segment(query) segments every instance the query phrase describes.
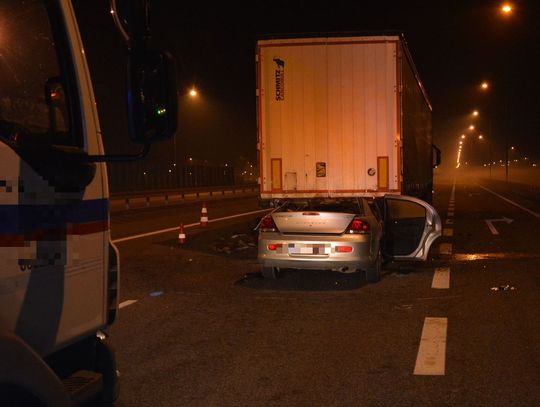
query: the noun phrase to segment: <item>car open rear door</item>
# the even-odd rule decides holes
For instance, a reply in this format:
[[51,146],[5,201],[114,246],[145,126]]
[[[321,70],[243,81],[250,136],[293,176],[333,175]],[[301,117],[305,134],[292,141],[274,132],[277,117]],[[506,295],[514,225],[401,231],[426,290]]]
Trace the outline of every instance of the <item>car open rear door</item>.
[[441,234],[441,220],[435,209],[427,203],[419,199],[407,196],[388,195],[384,197],[384,234],[382,242],[383,251],[386,257],[389,257],[395,260],[426,260],[431,245]]

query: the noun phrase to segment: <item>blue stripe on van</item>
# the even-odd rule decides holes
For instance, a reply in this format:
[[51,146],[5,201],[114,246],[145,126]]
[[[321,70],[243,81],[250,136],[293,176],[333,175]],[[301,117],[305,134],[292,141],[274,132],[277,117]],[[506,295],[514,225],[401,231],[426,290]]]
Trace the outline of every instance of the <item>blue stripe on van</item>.
[[0,235],[21,235],[32,234],[42,230],[58,230],[65,229],[67,224],[82,224],[101,221],[106,221],[108,218],[109,204],[108,199],[98,199],[94,200],[82,200],[71,203],[52,205],[41,204],[31,205],[0,205]]

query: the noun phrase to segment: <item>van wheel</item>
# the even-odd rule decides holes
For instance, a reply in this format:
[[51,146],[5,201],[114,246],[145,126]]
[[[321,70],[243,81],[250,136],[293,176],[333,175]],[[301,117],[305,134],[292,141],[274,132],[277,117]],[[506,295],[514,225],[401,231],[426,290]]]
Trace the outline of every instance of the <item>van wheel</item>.
[[263,275],[264,279],[274,280],[278,278],[278,274],[279,270],[277,267],[271,267],[261,266],[261,274]]
[[371,283],[375,283],[380,281],[382,272],[382,256],[380,252],[379,252],[377,256],[376,260],[373,266],[368,268],[366,271],[366,278],[367,282]]

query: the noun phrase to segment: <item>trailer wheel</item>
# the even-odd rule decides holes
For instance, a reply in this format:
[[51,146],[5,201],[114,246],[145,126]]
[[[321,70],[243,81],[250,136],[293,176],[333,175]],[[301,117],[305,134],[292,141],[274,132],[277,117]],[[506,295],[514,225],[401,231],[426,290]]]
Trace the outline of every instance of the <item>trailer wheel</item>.
[[382,255],[379,250],[379,252],[375,261],[375,262],[372,267],[367,268],[366,273],[365,271],[366,277],[366,281],[370,283],[375,283],[380,281],[382,272]]
[[276,280],[278,278],[279,270],[277,267],[273,267],[261,266],[261,274],[263,275],[264,279],[272,280]]

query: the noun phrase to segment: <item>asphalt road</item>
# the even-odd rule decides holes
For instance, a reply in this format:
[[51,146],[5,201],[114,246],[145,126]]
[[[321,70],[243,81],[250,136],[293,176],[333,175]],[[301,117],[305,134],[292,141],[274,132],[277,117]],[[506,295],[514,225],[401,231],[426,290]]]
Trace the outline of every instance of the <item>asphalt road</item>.
[[[289,272],[276,282],[261,279],[256,260],[256,237],[252,230],[260,213],[211,223],[205,229],[194,225],[186,230],[188,244],[179,248],[175,231],[119,242],[122,263],[120,316],[111,331],[122,375],[122,389],[118,406],[503,406],[540,406],[540,273],[540,200],[536,190],[494,182],[449,177],[437,179],[434,202],[443,222],[445,235],[434,244],[426,263],[389,266],[378,284],[366,284],[361,275],[344,275],[332,272]],[[112,238],[116,239],[199,221],[200,203],[157,209],[146,209],[112,214]],[[258,210],[256,198],[208,202],[209,219]]]

